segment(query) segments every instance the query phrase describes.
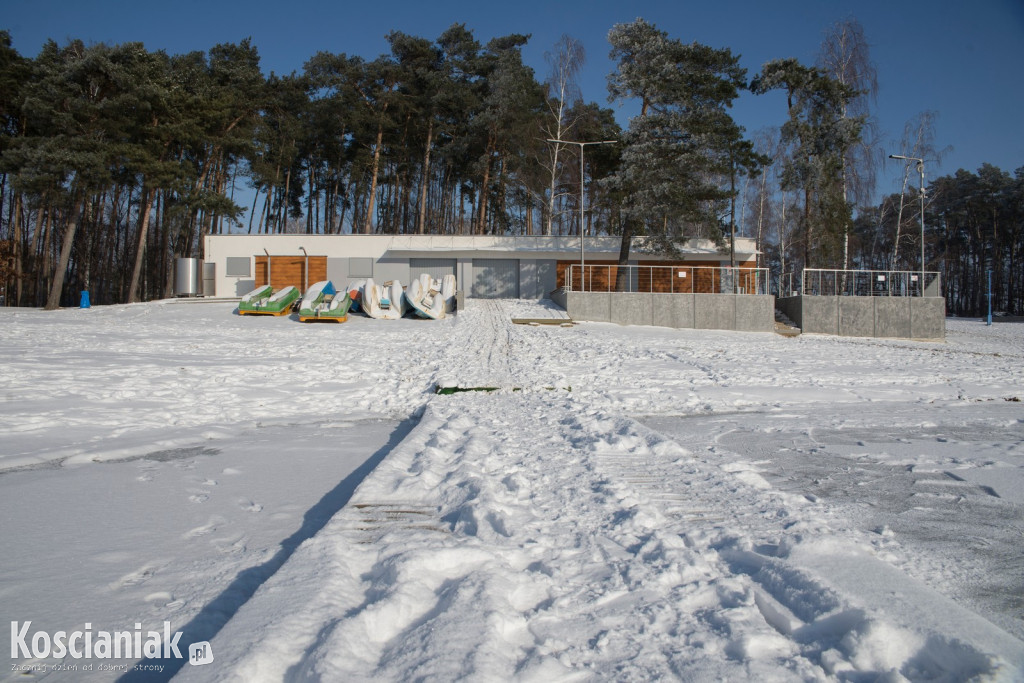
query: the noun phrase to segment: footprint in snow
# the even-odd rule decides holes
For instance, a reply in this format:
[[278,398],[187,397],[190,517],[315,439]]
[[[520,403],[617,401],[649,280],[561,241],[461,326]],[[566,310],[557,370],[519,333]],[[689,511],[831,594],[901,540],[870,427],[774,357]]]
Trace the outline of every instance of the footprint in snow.
[[193,528],[193,529],[183,534],[183,538],[192,538],[207,535],[217,530],[219,525],[224,522],[223,518],[215,517],[216,518],[211,518],[209,522],[201,526]]
[[147,595],[142,599],[146,602],[151,602],[158,603],[162,605],[167,605],[174,599],[171,593],[164,591],[158,591]]
[[131,586],[140,585],[148,581],[156,572],[156,567],[152,565],[144,565],[144,566],[123,576],[118,582],[118,586],[122,588]]

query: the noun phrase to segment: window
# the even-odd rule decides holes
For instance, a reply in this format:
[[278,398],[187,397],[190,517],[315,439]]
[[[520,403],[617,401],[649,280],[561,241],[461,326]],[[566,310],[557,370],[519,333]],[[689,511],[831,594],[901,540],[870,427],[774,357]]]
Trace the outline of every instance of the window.
[[251,274],[251,258],[247,257],[226,257],[226,276],[231,277],[249,277]]

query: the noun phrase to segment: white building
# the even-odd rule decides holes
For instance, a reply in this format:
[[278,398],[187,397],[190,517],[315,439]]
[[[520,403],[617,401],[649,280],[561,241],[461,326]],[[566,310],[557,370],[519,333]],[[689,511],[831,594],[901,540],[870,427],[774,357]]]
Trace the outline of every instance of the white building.
[[[543,298],[562,284],[566,266],[580,263],[581,245],[579,236],[554,236],[334,235],[207,235],[204,245],[203,293],[208,296],[238,297],[269,281],[276,288],[292,284],[303,291],[312,283],[326,279],[345,284],[354,279],[371,277],[378,281],[397,279],[405,284],[425,271],[436,277],[449,273],[456,275],[459,289],[468,297],[491,298]],[[671,260],[645,251],[642,237],[633,241],[630,264],[643,265],[729,266],[730,254],[720,252],[710,240],[691,240],[681,247],[681,259]],[[587,264],[617,264],[620,242],[619,237],[597,237],[584,239],[584,259]],[[752,238],[736,238],[736,264],[746,268],[755,266],[756,246]]]

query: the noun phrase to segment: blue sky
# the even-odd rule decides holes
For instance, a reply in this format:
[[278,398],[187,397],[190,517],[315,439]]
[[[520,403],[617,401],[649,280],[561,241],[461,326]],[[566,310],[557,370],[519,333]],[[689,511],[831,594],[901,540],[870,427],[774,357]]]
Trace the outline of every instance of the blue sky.
[[[854,17],[863,25],[879,75],[880,91],[872,110],[879,121],[885,153],[895,152],[906,121],[926,109],[937,112],[937,147],[952,147],[941,163],[925,166],[928,179],[989,163],[1011,172],[1024,162],[1024,0],[932,0],[928,2],[861,0],[762,0],[758,2],[699,0],[612,2],[605,0],[519,0],[494,3],[487,0],[375,1],[326,0],[222,2],[215,0],[181,0],[159,3],[148,0],[0,0],[0,27],[10,31],[15,48],[24,56],[35,56],[46,39],[115,43],[141,41],[150,49],[180,54],[250,37],[260,52],[264,69],[282,74],[301,70],[306,59],[321,50],[373,58],[388,50],[384,36],[393,29],[433,39],[455,22],[465,23],[481,42],[508,33],[532,34],[523,56],[542,81],[548,70],[543,56],[564,33],[582,41],[588,54],[581,80],[584,98],[609,107],[605,83],[614,66],[608,57],[607,31],[614,25],[641,16],[676,39],[732,49],[751,76],[769,59],[792,57],[813,64],[825,30],[839,20]],[[751,134],[765,126],[782,124],[786,115],[782,97],[745,95],[735,104],[734,117]],[[879,193],[896,191],[897,162],[890,161],[879,183]],[[631,109],[619,111],[624,126]]]

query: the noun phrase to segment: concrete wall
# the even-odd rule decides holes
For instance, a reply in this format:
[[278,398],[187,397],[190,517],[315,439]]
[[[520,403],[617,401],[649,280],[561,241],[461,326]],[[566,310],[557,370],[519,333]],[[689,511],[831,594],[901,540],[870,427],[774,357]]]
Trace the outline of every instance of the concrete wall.
[[551,296],[554,301],[565,308],[574,321],[612,322],[624,325],[653,325],[684,329],[717,329],[751,331],[774,331],[774,299],[770,296],[719,294],[612,293],[570,292],[559,290]]
[[797,296],[777,300],[777,306],[805,333],[829,334],[843,336],[918,339],[945,339],[945,300],[941,297],[899,297]]
[[769,295],[746,295],[735,297],[736,323],[735,329],[739,331],[774,331],[775,318],[774,311],[774,297]]
[[946,315],[945,298],[941,296],[911,298],[910,314],[911,318],[911,338],[918,339],[945,339],[945,321]]

